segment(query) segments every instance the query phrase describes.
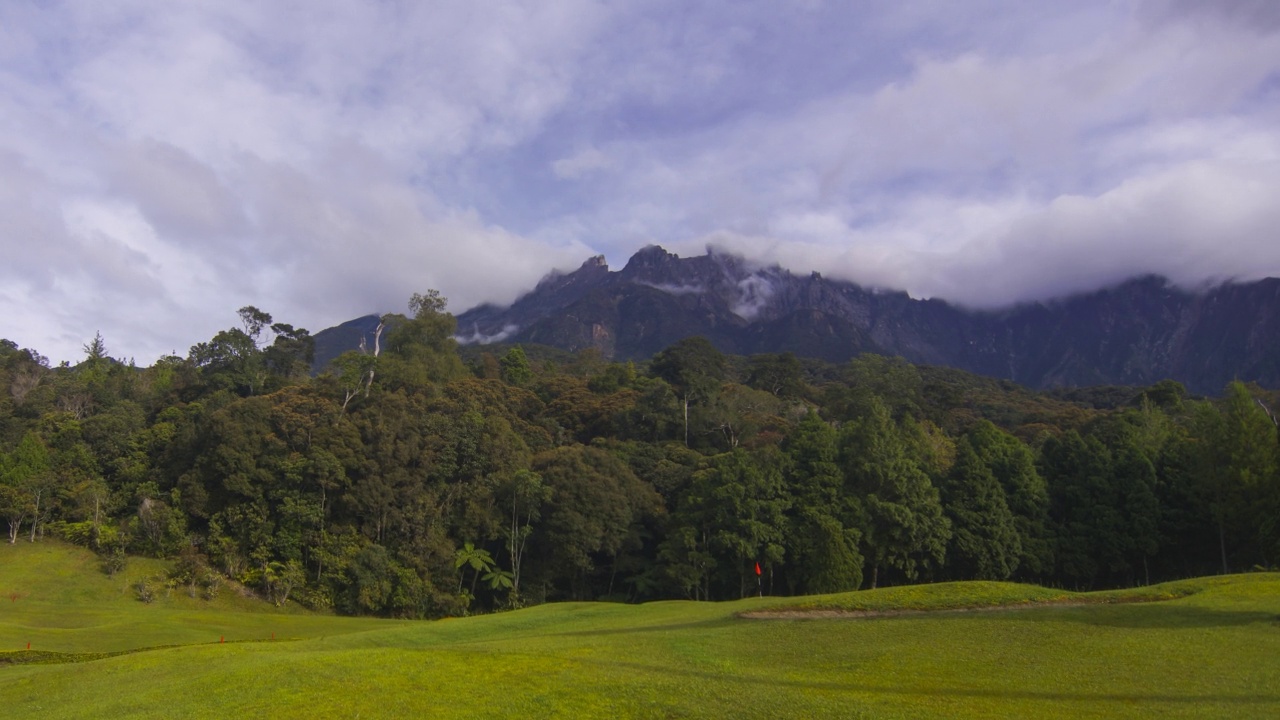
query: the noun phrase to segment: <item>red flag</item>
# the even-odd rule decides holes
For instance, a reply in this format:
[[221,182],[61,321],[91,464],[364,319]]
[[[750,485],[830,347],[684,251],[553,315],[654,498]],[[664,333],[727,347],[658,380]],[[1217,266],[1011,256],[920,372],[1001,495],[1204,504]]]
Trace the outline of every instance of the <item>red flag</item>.
[[755,564],[755,572],[757,576],[761,576],[761,569],[760,565],[757,561]]

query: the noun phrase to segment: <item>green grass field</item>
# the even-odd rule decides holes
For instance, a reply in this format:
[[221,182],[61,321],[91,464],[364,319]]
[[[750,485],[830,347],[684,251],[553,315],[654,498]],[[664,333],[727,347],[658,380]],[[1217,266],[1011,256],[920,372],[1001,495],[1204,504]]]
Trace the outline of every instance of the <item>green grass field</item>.
[[[233,715],[312,718],[447,717],[1005,717],[1280,717],[1280,574],[1265,573],[1179,582],[1136,591],[1081,595],[1005,583],[950,583],[806,598],[766,598],[727,603],[660,602],[637,606],[590,603],[550,604],[512,613],[430,622],[377,621],[283,611],[226,592],[213,602],[189,598],[180,590],[149,605],[135,600],[128,581],[161,567],[136,558],[115,580],[96,572],[93,557],[77,549],[48,542],[0,547],[0,702],[12,717],[225,717]],[[745,619],[740,614],[778,609],[909,613],[879,617]],[[955,612],[973,606],[1012,606],[1010,610]]]

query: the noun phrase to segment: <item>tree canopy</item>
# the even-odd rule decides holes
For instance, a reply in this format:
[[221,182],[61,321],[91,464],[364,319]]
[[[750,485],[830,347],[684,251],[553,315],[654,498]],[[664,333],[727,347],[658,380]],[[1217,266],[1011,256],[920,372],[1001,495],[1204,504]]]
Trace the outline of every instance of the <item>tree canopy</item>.
[[1127,585],[1189,575],[1273,566],[1280,554],[1280,449],[1273,391],[1234,382],[1216,399],[1190,397],[1178,383],[1042,394],[984,378],[867,354],[840,367],[784,355],[727,357],[702,337],[683,340],[642,363],[615,363],[595,353],[555,354],[537,346],[458,347],[445,298],[432,290],[410,298],[407,315],[384,315],[371,347],[351,348],[316,377],[308,372],[314,345],[310,334],[250,305],[239,310],[239,324],[145,369],[113,358],[101,334],[87,341],[82,363],[53,367],[37,352],[0,339],[0,510],[12,544],[56,536],[88,546],[108,560],[129,552],[170,558],[184,581],[235,582],[277,604],[293,602],[350,613],[428,617],[495,610],[556,599],[736,598],[755,593],[826,593],[887,584],[950,579],[1012,579],[1086,588]]

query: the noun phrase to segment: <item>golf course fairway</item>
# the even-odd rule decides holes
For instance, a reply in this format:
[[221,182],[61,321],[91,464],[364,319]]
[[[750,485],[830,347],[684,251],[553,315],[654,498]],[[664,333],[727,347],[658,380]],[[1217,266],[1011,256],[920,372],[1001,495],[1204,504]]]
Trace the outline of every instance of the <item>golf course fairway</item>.
[[226,590],[211,602],[162,585],[153,603],[142,603],[131,589],[140,577],[164,572],[161,562],[136,559],[112,579],[97,570],[95,556],[78,548],[48,541],[0,546],[0,705],[10,717],[82,718],[648,717],[1028,718],[1280,717],[1280,573],[1258,573],[1190,580],[1127,591],[1081,594],[1008,583],[942,583],[806,598],[755,598],[725,603],[657,602],[640,605],[555,603],[512,612],[437,621],[409,621],[338,617],[280,608]]

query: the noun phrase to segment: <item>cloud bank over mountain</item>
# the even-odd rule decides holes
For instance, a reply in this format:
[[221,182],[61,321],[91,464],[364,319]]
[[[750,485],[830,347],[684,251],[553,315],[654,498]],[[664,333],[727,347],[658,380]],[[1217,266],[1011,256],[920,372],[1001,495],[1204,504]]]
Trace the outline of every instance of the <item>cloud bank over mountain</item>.
[[78,360],[81,346],[101,330],[111,353],[149,363],[234,324],[236,308],[251,303],[294,325],[318,329],[364,312],[401,310],[410,293],[438,287],[459,311],[482,301],[508,302],[552,268],[571,269],[598,252],[617,265],[649,242],[695,255],[709,244],[792,268],[982,307],[1093,289],[1138,273],[1162,273],[1185,285],[1280,274],[1280,76],[1280,10],[1264,0],[1109,2],[708,2],[480,2],[462,5],[340,1],[268,4],[225,0],[176,4],[60,2],[0,4],[0,322],[0,335],[59,359]]

